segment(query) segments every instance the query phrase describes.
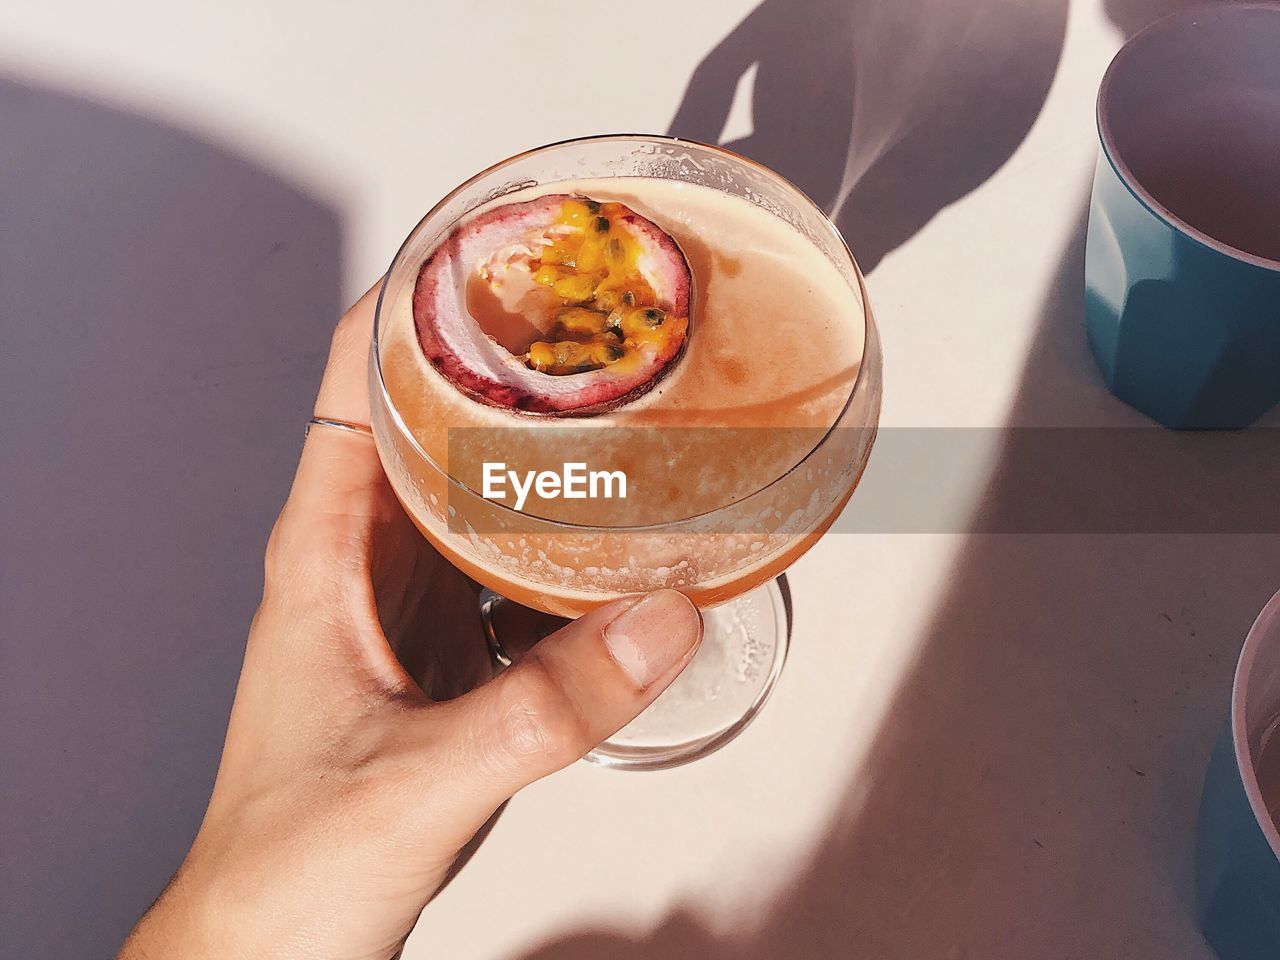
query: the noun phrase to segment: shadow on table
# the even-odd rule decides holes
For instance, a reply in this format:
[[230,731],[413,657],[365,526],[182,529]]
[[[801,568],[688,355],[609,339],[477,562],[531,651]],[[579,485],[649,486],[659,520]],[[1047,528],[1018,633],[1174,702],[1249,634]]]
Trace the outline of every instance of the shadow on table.
[[277,176],[197,137],[147,118],[23,83],[0,79],[0,280],[5,306],[0,348],[4,494],[0,501],[0,608],[3,612],[0,727],[5,782],[1,797],[4,957],[101,957],[113,955],[128,929],[163,886],[191,843],[212,785],[249,621],[261,592],[261,550],[290,480],[339,303],[341,225],[335,212]]
[[690,80],[669,132],[714,143],[723,137],[739,87],[750,87],[752,133],[724,144],[777,170],[806,191],[855,242],[860,266],[869,273],[884,256],[923,228],[936,213],[980,185],[1008,160],[1037,117],[1055,73],[1065,37],[1068,0],[765,0],[701,61]]
[[[808,866],[786,885],[762,920],[742,936],[714,936],[690,912],[678,911],[641,940],[609,932],[573,932],[527,953],[524,960],[777,958],[782,957],[934,958],[1211,957],[1193,922],[1193,841],[1200,784],[1211,748],[1226,715],[1233,662],[1253,617],[1280,583],[1280,539],[1250,535],[970,535],[958,555],[947,587],[857,782]],[[1086,347],[1082,327],[1084,209],[1043,305],[1010,426],[1078,425],[1133,428],[1146,422],[1105,391]],[[973,523],[975,529],[1006,529],[1001,513],[1025,499],[1005,478],[1026,475],[1041,446],[1010,430]],[[1079,468],[1099,473],[1117,491],[1146,483],[1165,484],[1178,459],[1150,458],[1142,445],[1131,455]],[[1109,3],[1111,18],[1128,34],[1168,8],[1169,4]],[[1264,465],[1241,460],[1223,464],[1223,495],[1234,495],[1234,478]],[[1273,517],[1274,503],[1259,498],[1250,506]],[[1239,484],[1254,497],[1259,485]]]
[[[809,865],[785,886],[759,928],[740,938],[716,938],[690,914],[676,913],[643,940],[601,931],[569,934],[525,955],[526,960],[775,958],[784,957],[932,958],[1211,957],[1193,923],[1193,841],[1200,784],[1211,748],[1226,715],[1232,666],[1250,622],[1280,582],[1280,538],[1245,535],[992,535],[971,535],[957,557],[949,583],[864,767]],[[1129,426],[1138,416],[1109,397],[1097,378],[1080,329],[1083,231],[1076,232],[1048,300],[1014,421],[1042,423],[1045,412],[1079,400],[1099,426]],[[1023,475],[1038,443],[1023,449],[1015,432],[995,469],[976,523],[999,527],[1002,503],[1022,504],[1021,492],[1002,486],[1004,474]],[[1116,485],[1162,481],[1172,463],[1140,459],[1102,466]],[[1270,501],[1255,508],[1274,514]]]

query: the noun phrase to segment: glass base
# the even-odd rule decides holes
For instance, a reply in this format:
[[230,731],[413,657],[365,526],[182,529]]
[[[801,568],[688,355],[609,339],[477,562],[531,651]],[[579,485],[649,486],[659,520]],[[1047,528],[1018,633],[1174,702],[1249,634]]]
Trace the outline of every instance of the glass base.
[[[754,718],[768,698],[783,668],[790,641],[789,595],[782,577],[721,605],[703,610],[704,636],[698,651],[687,667],[641,715],[586,756],[589,762],[620,769],[653,770],[674,767],[706,756],[733,740]],[[555,627],[557,620],[520,608],[487,590],[482,593],[481,605],[486,635],[495,658],[504,665],[511,663],[497,635],[528,636],[533,641]],[[542,626],[521,622],[539,617]]]
[[784,587],[775,579],[731,601],[702,611],[705,625],[702,643],[692,661],[661,695],[641,715],[586,756],[586,760],[604,766],[622,769],[651,770],[675,767],[708,755],[733,740],[755,717],[768,698],[782,670],[789,645],[788,599]]

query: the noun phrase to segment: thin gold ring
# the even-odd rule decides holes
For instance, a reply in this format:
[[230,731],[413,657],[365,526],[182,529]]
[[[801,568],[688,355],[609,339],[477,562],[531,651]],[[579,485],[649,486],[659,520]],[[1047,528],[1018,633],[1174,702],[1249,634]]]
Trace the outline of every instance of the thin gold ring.
[[366,425],[347,421],[316,416],[309,419],[304,432],[304,438],[310,434],[311,428],[318,425],[332,427],[369,437],[373,436],[371,428]]

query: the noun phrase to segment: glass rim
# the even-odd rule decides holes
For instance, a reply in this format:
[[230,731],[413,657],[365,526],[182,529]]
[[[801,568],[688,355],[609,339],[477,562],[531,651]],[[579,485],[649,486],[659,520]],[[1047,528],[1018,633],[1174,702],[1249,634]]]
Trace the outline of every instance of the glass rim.
[[[446,479],[447,483],[491,505],[501,517],[507,513],[557,529],[599,533],[668,532],[674,528],[708,518],[756,498],[795,473],[816,455],[840,427],[840,422],[852,405],[867,372],[868,345],[876,339],[873,316],[862,272],[850,247],[839,229],[822,208],[791,180],[761,163],[729,149],[689,138],[658,134],[616,133],[570,138],[552,142],[518,152],[479,171],[448,192],[415,224],[397,250],[379,285],[371,344],[371,364],[380,398],[396,428],[409,443],[414,453]],[[858,371],[843,404],[830,425],[816,442],[796,463],[757,489],[730,503],[686,517],[644,524],[601,526],[540,517],[486,498],[454,476],[425,451],[408,428],[391,398],[383,376],[380,352],[380,331],[384,299],[390,279],[399,267],[410,243],[428,221],[457,196],[483,179],[529,156],[562,147],[619,141],[650,142],[671,145],[690,145],[730,159],[782,184],[804,205],[817,214],[822,225],[846,257],[856,280],[864,318],[864,345]],[[873,443],[878,423],[870,424]],[[539,417],[553,422],[555,418]]]
[[1280,592],[1277,592],[1266,604],[1253,623],[1247,635],[1236,665],[1232,683],[1230,710],[1230,725],[1233,753],[1238,775],[1255,821],[1275,856],[1280,857],[1280,828],[1268,809],[1256,771],[1256,759],[1250,746],[1248,724],[1248,688],[1259,649],[1266,643],[1275,643],[1280,637]]
[[1216,6],[1200,5],[1170,13],[1149,24],[1129,38],[1114,55],[1103,76],[1095,102],[1095,124],[1102,153],[1123,185],[1147,210],[1173,230],[1198,244],[1235,261],[1274,272],[1280,272],[1280,261],[1244,249],[1219,239],[1185,220],[1155,196],[1135,174],[1117,143],[1111,120],[1111,103],[1113,91],[1125,80],[1129,62],[1140,48],[1207,16],[1236,16],[1243,11],[1264,12],[1268,15],[1280,15],[1280,5],[1254,0],[1233,0]]

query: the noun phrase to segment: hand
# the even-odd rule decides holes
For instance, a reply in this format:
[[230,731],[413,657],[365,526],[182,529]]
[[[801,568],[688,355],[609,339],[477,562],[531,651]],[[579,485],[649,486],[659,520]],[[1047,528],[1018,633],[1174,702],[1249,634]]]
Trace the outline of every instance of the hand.
[[[196,840],[173,880],[124,944],[120,958],[291,958],[359,960],[395,957],[422,909],[450,875],[469,842],[513,792],[579,758],[642,711],[688,662],[702,635],[699,613],[684,596],[671,591],[617,601],[586,615],[538,643],[514,666],[492,679],[478,620],[477,588],[431,548],[402,511],[381,468],[371,437],[320,425],[309,432],[291,493],[267,545],[264,597],[254,619],[213,794]],[[371,290],[339,323],[315,409],[318,416],[368,424],[366,373],[375,295]]]

